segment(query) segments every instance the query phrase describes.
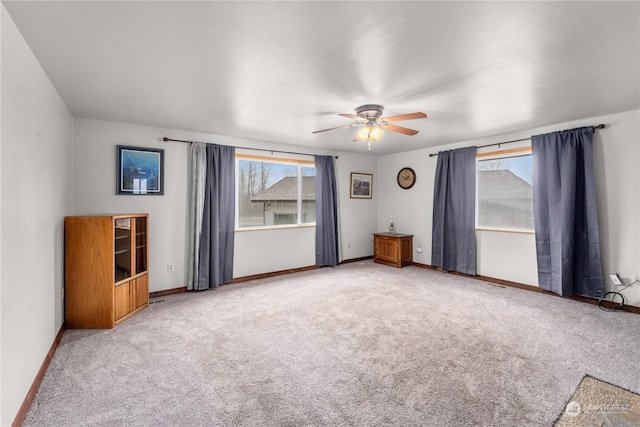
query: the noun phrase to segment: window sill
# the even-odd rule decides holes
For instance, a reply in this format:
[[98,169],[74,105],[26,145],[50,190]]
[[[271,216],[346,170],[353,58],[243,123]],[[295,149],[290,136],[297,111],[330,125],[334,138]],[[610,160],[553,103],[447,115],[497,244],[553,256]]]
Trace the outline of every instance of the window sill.
[[310,228],[315,228],[316,224],[314,223],[308,223],[306,224],[296,224],[276,226],[247,227],[243,228],[236,228],[234,232],[242,232],[263,231],[269,231],[287,229]]
[[482,231],[499,232],[510,233],[525,234],[529,234],[534,235],[536,231],[532,230],[528,230],[510,229],[493,228],[485,227],[476,227],[476,231]]

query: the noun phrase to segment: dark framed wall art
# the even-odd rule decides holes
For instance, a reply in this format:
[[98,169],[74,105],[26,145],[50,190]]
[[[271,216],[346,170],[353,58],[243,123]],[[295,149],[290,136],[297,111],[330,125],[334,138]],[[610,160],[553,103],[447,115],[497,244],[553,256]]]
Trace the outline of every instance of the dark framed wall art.
[[117,189],[116,194],[121,195],[164,195],[164,150],[149,148],[117,145]]
[[373,175],[371,174],[351,172],[350,196],[351,198],[366,199],[372,199],[372,193]]

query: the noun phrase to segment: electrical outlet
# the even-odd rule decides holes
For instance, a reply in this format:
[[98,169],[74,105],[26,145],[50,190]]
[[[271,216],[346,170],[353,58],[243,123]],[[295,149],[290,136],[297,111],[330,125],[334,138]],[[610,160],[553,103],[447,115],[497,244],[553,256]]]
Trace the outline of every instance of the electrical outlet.
[[622,283],[617,274],[612,274],[611,273],[610,278],[613,284],[618,285],[622,285]]
[[175,268],[174,265],[175,264],[167,264],[167,271],[169,272],[173,272]]

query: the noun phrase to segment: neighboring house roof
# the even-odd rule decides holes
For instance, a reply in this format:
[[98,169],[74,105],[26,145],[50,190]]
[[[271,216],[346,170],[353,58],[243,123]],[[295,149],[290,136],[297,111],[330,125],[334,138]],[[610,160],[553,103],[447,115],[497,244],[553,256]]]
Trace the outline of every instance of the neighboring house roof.
[[501,199],[526,198],[532,198],[532,185],[522,179],[508,170],[491,170],[487,171],[478,171],[478,186],[482,188],[482,198],[485,200],[490,199],[497,200]]
[[[255,196],[250,200],[253,202],[280,201],[297,201],[297,177],[285,177],[268,188],[263,192]],[[302,200],[315,200],[315,177],[302,177]]]

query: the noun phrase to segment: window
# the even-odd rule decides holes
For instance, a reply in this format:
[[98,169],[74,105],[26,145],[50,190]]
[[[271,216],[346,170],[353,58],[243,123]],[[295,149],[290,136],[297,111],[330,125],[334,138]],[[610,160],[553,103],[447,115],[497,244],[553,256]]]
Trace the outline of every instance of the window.
[[236,171],[237,204],[236,215],[236,228],[269,227],[275,226],[309,224],[315,223],[315,169],[313,161],[299,161],[295,160],[267,158],[237,154],[236,159],[237,164]]
[[504,152],[486,153],[478,155],[477,164],[477,183],[476,224],[477,228],[483,228],[515,231],[533,231],[534,226],[533,219],[532,155],[530,147],[522,149],[509,150]]

